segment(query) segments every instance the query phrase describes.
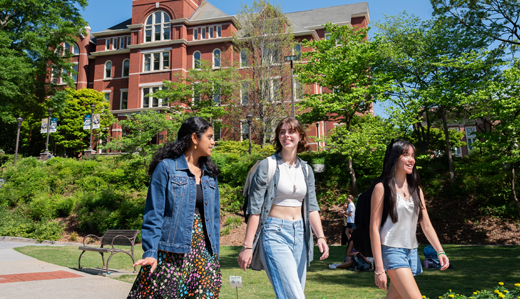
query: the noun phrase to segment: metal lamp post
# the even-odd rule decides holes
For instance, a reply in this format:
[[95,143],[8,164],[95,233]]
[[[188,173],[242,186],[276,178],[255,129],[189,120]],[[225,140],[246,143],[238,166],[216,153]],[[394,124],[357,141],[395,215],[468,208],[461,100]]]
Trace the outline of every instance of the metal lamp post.
[[291,94],[292,112],[292,116],[294,119],[295,115],[295,107],[294,88],[293,69],[293,61],[298,59],[296,55],[291,55],[293,56],[286,56],[284,57],[284,61],[286,62],[290,61],[291,75]]
[[251,154],[251,134],[252,120],[253,116],[250,114],[249,114],[246,116],[248,125],[248,130],[249,148],[249,154]]
[[320,141],[319,140],[320,136],[319,131],[319,122],[316,123],[317,135],[318,140],[317,144],[317,148],[319,152]]
[[41,154],[41,159],[46,161],[49,155],[48,148],[49,141],[50,127],[50,121],[53,110],[52,108],[48,108],[48,115],[47,130],[46,143],[46,147],[44,153]]
[[21,117],[17,118],[18,125],[17,134],[16,144],[15,149],[15,153],[14,166],[16,166],[17,161],[17,157],[19,144],[19,140],[21,124],[23,120],[23,118],[19,118]]
[[93,150],[92,145],[92,138],[93,126],[94,114],[95,104],[91,104],[91,110],[90,127],[90,139],[88,151],[89,151],[91,154]]

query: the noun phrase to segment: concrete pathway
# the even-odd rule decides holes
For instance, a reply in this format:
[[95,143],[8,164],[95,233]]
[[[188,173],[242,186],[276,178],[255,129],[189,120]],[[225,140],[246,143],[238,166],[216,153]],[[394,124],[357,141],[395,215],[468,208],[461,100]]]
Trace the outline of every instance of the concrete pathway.
[[[94,275],[64,267],[44,262],[38,260],[15,251],[13,248],[27,246],[49,246],[49,244],[39,244],[20,242],[14,238],[4,238],[0,243],[0,298],[19,299],[33,298],[38,299],[72,298],[76,299],[91,298],[126,298],[131,288],[131,284],[104,277],[99,275]],[[50,245],[53,246],[64,246],[62,245]]]

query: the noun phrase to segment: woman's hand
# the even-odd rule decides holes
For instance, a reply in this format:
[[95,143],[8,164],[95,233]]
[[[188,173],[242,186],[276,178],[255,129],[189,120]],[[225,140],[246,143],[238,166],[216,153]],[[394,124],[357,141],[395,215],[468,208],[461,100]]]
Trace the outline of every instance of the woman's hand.
[[441,254],[438,256],[441,266],[441,271],[448,269],[450,263],[448,258],[445,254]]
[[237,260],[238,260],[239,265],[242,270],[246,271],[247,267],[249,267],[251,263],[252,259],[252,249],[250,249],[242,248],[241,252],[240,252]]
[[150,272],[154,272],[157,266],[157,259],[151,257],[147,257],[147,258],[136,261],[133,266],[142,265],[140,266],[150,265],[151,267],[151,268]]
[[321,253],[323,253],[321,257],[320,256],[320,260],[323,260],[329,257],[329,248],[327,244],[325,239],[323,238],[319,238],[317,242],[317,244]]
[[[385,271],[383,271],[379,272],[375,271],[375,283],[379,288],[383,290],[387,290],[387,276]],[[376,274],[376,273],[380,273],[381,274]]]

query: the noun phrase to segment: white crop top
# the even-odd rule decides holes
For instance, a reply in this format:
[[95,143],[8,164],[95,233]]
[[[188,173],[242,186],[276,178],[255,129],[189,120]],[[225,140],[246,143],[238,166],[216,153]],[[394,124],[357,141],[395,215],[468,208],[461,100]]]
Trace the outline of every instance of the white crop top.
[[418,247],[418,243],[416,235],[418,216],[414,209],[414,203],[411,196],[409,200],[406,200],[397,192],[396,208],[398,216],[398,222],[393,223],[389,215],[380,230],[380,234],[381,244],[386,246],[410,249],[414,249]]
[[294,207],[301,207],[307,192],[307,188],[303,172],[300,164],[298,160],[296,165],[290,166],[286,164],[281,160],[278,160],[278,168],[280,173],[276,191],[273,203],[274,205]]

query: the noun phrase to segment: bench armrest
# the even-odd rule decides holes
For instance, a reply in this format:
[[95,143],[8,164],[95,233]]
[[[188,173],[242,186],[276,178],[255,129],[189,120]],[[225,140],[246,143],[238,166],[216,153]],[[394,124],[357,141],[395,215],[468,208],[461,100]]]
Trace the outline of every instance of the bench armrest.
[[85,243],[85,241],[88,239],[86,238],[93,237],[94,237],[98,239],[99,240],[100,240],[103,238],[93,234],[90,234],[86,236],[85,237],[83,240],[83,246],[87,246]]

